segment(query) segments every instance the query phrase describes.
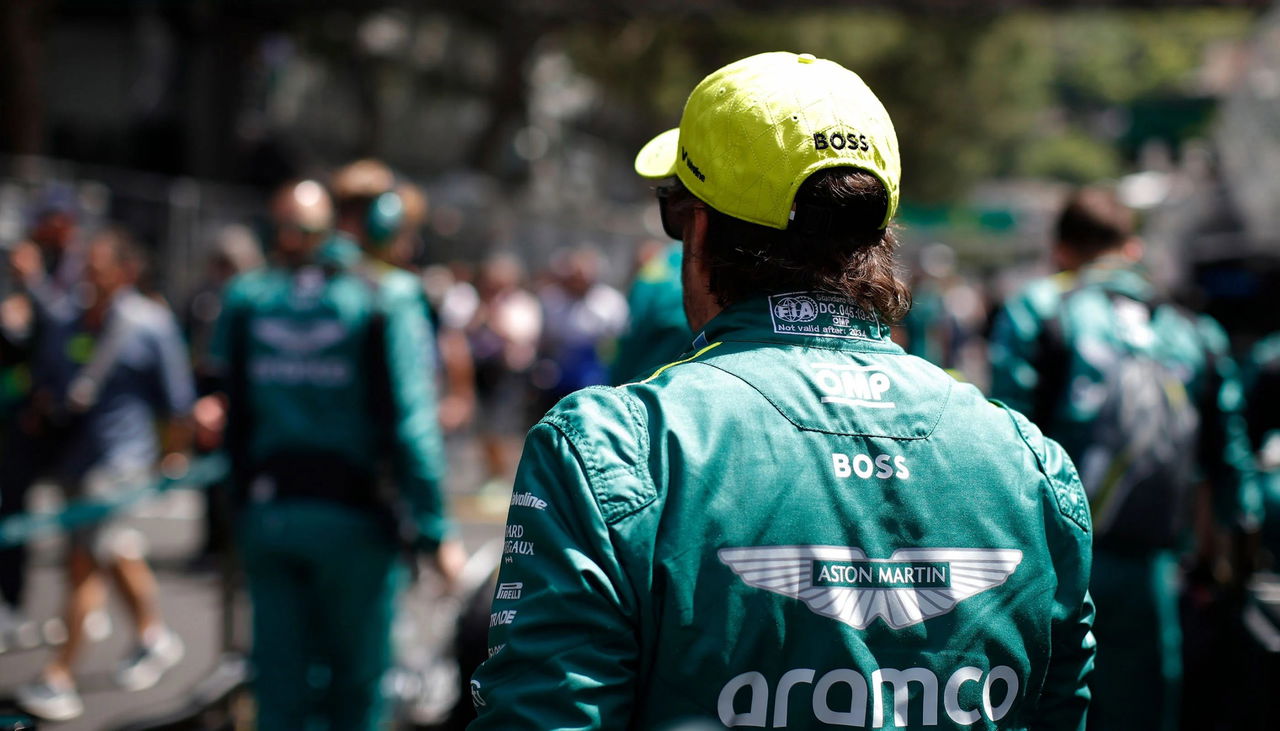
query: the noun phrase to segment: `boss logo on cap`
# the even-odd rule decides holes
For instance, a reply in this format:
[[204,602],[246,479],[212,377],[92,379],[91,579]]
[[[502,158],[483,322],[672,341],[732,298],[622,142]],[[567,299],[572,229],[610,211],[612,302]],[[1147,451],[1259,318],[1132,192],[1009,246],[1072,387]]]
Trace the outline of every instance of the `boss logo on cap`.
[[869,150],[869,144],[865,135],[849,132],[842,132],[836,131],[828,135],[824,133],[815,133],[813,137],[816,151],[830,148],[838,150],[846,148],[865,151]]

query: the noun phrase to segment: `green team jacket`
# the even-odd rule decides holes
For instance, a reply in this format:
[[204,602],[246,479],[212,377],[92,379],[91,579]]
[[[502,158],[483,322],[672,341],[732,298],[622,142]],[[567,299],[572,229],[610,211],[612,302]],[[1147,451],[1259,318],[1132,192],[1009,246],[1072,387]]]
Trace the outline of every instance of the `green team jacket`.
[[[1243,414],[1243,389],[1225,331],[1208,316],[1191,316],[1176,308],[1161,305],[1153,286],[1137,268],[1107,257],[1087,267],[1035,281],[1008,301],[996,318],[990,348],[992,397],[1041,421],[1045,432],[1060,443],[1078,461],[1092,439],[1094,413],[1086,399],[1071,399],[1064,388],[1043,415],[1035,416],[1043,366],[1040,360],[1043,329],[1050,318],[1058,318],[1064,341],[1076,344],[1092,339],[1110,343],[1121,337],[1120,317],[1109,292],[1154,305],[1149,324],[1153,337],[1154,356],[1180,374],[1189,396],[1199,407],[1199,440],[1196,462],[1200,474],[1212,487],[1214,513],[1220,523],[1228,525],[1257,523],[1262,509]],[[1081,358],[1073,358],[1064,380],[1077,390],[1081,379],[1092,382],[1105,376]],[[1064,295],[1077,290],[1068,303],[1064,307]]]
[[1094,650],[1089,582],[1091,528],[1082,488],[1066,454],[1023,418],[891,343],[887,330],[841,297],[797,292],[741,303],[720,314],[695,341],[696,353],[635,384],[585,389],[564,399],[529,432],[509,509],[505,549],[490,619],[490,657],[473,676],[472,695],[480,716],[470,729],[652,729],[693,718],[727,727],[1083,729]]
[[616,356],[609,370],[609,382],[616,385],[647,375],[660,366],[678,357],[686,351],[692,338],[684,311],[681,275],[683,256],[683,242],[675,241],[646,264],[637,275],[628,296],[629,319],[627,330],[619,340]]
[[[378,444],[381,433],[390,436],[390,455],[399,492],[411,511],[422,548],[433,548],[447,532],[442,490],[446,462],[435,402],[433,343],[420,288],[414,276],[397,270],[370,272],[378,280],[375,287],[356,268],[338,269],[310,266],[295,270],[273,267],[243,274],[228,285],[210,351],[215,367],[228,373],[236,329],[243,333],[247,395],[251,424],[248,458],[256,462],[279,454],[306,453],[337,456],[355,468],[374,472],[388,445]],[[390,429],[380,429],[370,402],[370,362],[366,342],[374,314],[381,312],[384,325],[385,363],[395,415]]]

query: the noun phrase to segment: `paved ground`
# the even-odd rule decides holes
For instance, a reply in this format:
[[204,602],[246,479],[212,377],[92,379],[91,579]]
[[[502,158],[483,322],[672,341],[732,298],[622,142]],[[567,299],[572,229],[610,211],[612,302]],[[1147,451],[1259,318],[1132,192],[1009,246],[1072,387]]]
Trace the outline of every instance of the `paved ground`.
[[[113,631],[107,638],[88,647],[79,668],[80,690],[86,706],[85,716],[73,722],[41,726],[62,731],[94,731],[117,728],[129,722],[168,713],[180,707],[195,686],[211,674],[222,656],[222,614],[218,576],[215,571],[191,572],[187,562],[202,539],[202,498],[197,492],[176,491],[144,507],[135,523],[152,543],[152,556],[160,586],[160,605],[167,620],[182,637],[187,651],[185,660],[152,689],[136,693],[120,692],[111,679],[116,662],[128,652],[132,636],[127,611],[115,596],[110,604]],[[490,494],[487,499],[476,497],[463,486],[476,483],[465,449],[454,444],[451,463],[456,465],[451,483],[452,503],[468,550],[474,552],[500,535],[506,507],[504,495]],[[428,574],[407,600],[413,619],[399,624],[396,629],[397,648],[409,663],[421,664],[429,660],[435,647],[446,641],[447,632],[432,621],[431,608],[438,604],[446,615],[454,605],[430,601],[438,587]],[[60,566],[63,544],[59,538],[34,545],[26,611],[29,616],[42,621],[59,615],[64,582]],[[0,716],[13,687],[34,677],[53,650],[46,648],[0,652]],[[57,509],[57,495],[49,490],[39,490],[32,500],[38,510]],[[243,628],[243,599],[240,603],[240,624]]]

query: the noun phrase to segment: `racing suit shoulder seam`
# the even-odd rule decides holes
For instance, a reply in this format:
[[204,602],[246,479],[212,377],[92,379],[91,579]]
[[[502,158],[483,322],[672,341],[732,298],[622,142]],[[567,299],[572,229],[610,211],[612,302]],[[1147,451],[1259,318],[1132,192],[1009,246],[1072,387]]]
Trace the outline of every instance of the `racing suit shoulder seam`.
[[711,362],[704,361],[693,364],[708,366],[744,384],[767,402],[789,423],[794,427],[802,431],[842,436],[855,436],[877,438],[889,438],[899,441],[918,441],[927,439],[933,434],[945,411],[955,385],[954,380],[948,384],[944,403],[938,412],[937,417],[924,434],[916,435],[889,435],[866,432],[848,432],[817,428],[801,424],[796,421],[772,399],[753,384],[740,376]]
[[1064,461],[1063,466],[1074,480],[1066,483],[1050,472],[1046,465],[1047,455],[1043,448],[1037,448],[1026,428],[1032,424],[1023,417],[996,400],[991,402],[1006,411],[1020,438],[1033,455],[1039,471],[1046,479],[1060,513],[1087,534],[1091,532],[1091,520],[1089,503],[1080,484],[1074,463],[1063,453]]
[[[606,524],[612,525],[652,504],[657,499],[657,491],[646,469],[650,449],[647,429],[639,428],[643,415],[637,400],[625,391],[605,386],[595,386],[580,391],[617,398],[626,410],[631,422],[626,432],[635,438],[634,464],[603,465],[595,450],[585,449],[591,437],[563,414],[552,411],[540,421],[560,432],[581,461],[588,486]],[[609,483],[619,476],[634,478],[640,488],[629,490],[627,494],[610,490]]]

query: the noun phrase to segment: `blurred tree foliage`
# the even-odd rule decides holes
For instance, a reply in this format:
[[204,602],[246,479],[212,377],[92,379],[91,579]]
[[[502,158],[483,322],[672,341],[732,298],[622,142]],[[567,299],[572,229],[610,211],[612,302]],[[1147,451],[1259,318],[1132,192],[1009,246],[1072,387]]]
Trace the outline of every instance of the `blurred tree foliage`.
[[904,161],[904,190],[909,197],[926,203],[953,199],[975,181],[994,176],[1047,176],[1077,182],[1116,176],[1133,163],[1134,144],[1125,145],[1132,105],[1159,99],[1200,96],[1198,72],[1211,45],[1244,38],[1255,16],[1254,11],[1235,9],[1186,9],[1155,11],[1023,11],[977,15],[906,14],[880,9],[673,17],[635,17],[619,28],[564,27],[556,36],[578,67],[606,89],[607,106],[592,122],[612,126],[639,145],[654,130],[676,122],[688,92],[704,74],[729,61],[760,51],[786,49],[833,59],[860,73],[883,100],[898,128]]

